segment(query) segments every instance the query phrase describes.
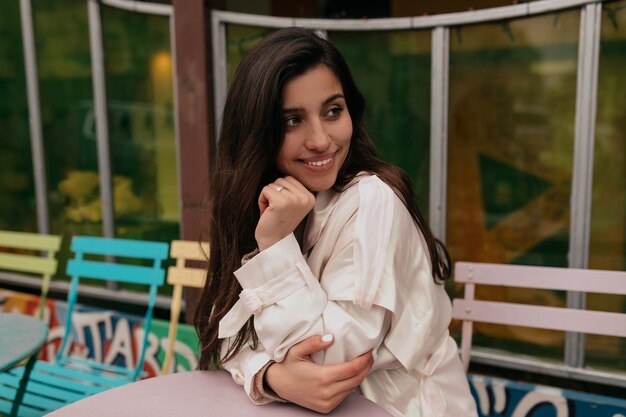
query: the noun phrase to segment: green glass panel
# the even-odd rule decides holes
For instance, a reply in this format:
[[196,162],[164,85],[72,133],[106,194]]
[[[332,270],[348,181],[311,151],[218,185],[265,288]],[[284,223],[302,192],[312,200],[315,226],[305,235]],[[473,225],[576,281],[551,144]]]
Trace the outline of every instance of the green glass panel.
[[7,230],[37,232],[37,226],[33,171],[28,120],[28,110],[24,62],[23,58],[19,3],[15,1],[2,2],[2,13],[0,13],[0,98],[0,129],[2,133],[0,141],[0,197],[0,229]]
[[430,31],[387,31],[353,32],[334,31],[328,33],[328,38],[340,51],[348,63],[356,83],[366,100],[366,126],[383,159],[400,167],[408,173],[413,181],[420,208],[427,217],[429,186],[430,138],[430,118],[431,40]]
[[[624,82],[624,68],[626,68],[626,1],[603,3],[597,103],[591,221],[590,234],[589,269],[626,270],[626,138],[623,134],[626,130],[626,119],[623,112],[626,107],[626,86]],[[598,368],[626,369],[626,341],[622,339],[589,335],[586,339],[586,365]],[[608,311],[626,312],[626,297],[595,294],[588,294],[587,301],[587,308]]]
[[532,174],[517,169],[511,165],[481,154],[479,158],[480,181],[482,185],[482,203],[485,213],[485,224],[487,229],[494,227],[510,215],[517,211],[547,190],[552,184]]
[[[575,115],[579,10],[550,15],[454,28],[450,34],[450,56],[447,209],[447,244],[454,261],[466,260],[488,262],[567,266]],[[476,345],[535,355],[561,361],[563,356],[564,336],[563,332],[541,331],[503,326],[478,325],[475,330]],[[565,294],[557,292],[489,287],[478,290],[478,298],[559,306],[565,305]]]
[[262,39],[269,34],[275,31],[275,29],[233,24],[226,24],[226,36],[227,48],[226,52],[227,78],[229,84],[237,68],[243,57],[255,43]]
[[125,238],[168,241],[178,237],[180,216],[176,149],[172,69],[169,22],[167,17],[146,15],[102,6],[103,40],[105,57],[107,100],[116,236]]
[[59,255],[59,273],[55,279],[67,279],[64,273],[67,259],[72,256],[69,250],[70,237],[75,234],[102,235],[97,159],[97,149],[93,125],[94,119],[86,2],[76,2],[72,0],[32,2],[36,52],[39,81],[43,140],[45,156],[50,227],[53,234],[65,235]]
[[89,129],[89,122],[93,120],[91,69],[88,38],[76,34],[88,34],[86,5],[68,0],[62,0],[57,2],[37,2],[33,4],[37,58],[40,83],[42,118],[48,180],[48,192],[52,232],[63,233],[69,228],[73,232],[88,234],[101,234],[97,165],[95,137]]

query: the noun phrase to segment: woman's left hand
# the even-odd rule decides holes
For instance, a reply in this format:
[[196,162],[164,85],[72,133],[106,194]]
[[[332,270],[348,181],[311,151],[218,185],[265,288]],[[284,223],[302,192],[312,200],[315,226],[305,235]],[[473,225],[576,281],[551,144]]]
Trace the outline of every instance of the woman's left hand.
[[255,231],[255,236],[260,252],[281,240],[289,234],[293,232],[314,206],[315,196],[295,178],[288,176],[284,178],[279,178],[274,182],[264,187],[259,196],[258,202],[261,215]]
[[289,349],[285,358],[281,363],[274,363],[267,368],[265,375],[265,383],[281,398],[317,412],[327,414],[336,407],[363,382],[371,370],[374,360],[371,350],[348,362],[330,365],[319,365],[312,360],[310,355],[328,348],[333,343],[325,341],[319,336],[312,336],[293,346]]

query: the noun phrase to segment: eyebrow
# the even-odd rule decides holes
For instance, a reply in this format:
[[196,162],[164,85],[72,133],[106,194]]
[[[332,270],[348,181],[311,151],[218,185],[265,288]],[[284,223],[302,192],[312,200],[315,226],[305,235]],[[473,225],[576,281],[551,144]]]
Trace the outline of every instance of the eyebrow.
[[[323,105],[327,105],[335,100],[340,98],[345,100],[345,98],[343,94],[338,93],[331,96],[324,100]],[[286,108],[282,109],[283,113],[300,113],[304,111],[304,108],[300,107],[294,107],[290,108]]]

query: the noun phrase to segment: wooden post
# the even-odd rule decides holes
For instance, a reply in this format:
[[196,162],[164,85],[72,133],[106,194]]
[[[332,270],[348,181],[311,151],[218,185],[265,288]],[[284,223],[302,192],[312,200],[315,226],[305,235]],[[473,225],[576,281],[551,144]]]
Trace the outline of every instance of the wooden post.
[[[224,0],[173,0],[174,13],[179,133],[180,192],[182,201],[181,224],[181,238],[187,240],[207,240],[205,204],[208,193],[208,181],[215,153],[215,133],[213,127],[212,57],[210,27],[210,9],[224,9]],[[198,291],[185,291],[187,321],[192,320],[199,295]]]

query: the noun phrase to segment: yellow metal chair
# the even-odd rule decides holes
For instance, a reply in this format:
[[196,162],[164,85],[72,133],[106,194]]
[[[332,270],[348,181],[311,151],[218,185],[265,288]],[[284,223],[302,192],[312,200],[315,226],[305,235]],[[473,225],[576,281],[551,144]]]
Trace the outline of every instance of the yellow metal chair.
[[[162,374],[166,374],[170,372],[174,355],[174,347],[177,336],[183,291],[183,287],[202,288],[205,282],[207,274],[206,262],[208,261],[209,253],[209,247],[208,243],[204,243],[189,241],[176,240],[171,242],[170,249],[170,256],[176,260],[176,265],[169,267],[167,277],[167,283],[173,286],[173,290],[171,306],[171,314],[168,335],[168,344],[162,368]],[[190,266],[186,265],[188,261],[192,261],[196,265]],[[198,262],[202,262],[205,266],[198,266]]]
[[43,318],[43,312],[47,296],[52,275],[56,273],[57,267],[57,260],[55,257],[61,245],[61,236],[22,232],[6,231],[0,231],[0,270],[15,272],[21,272],[34,275],[42,279],[39,303],[36,313],[37,318]]

